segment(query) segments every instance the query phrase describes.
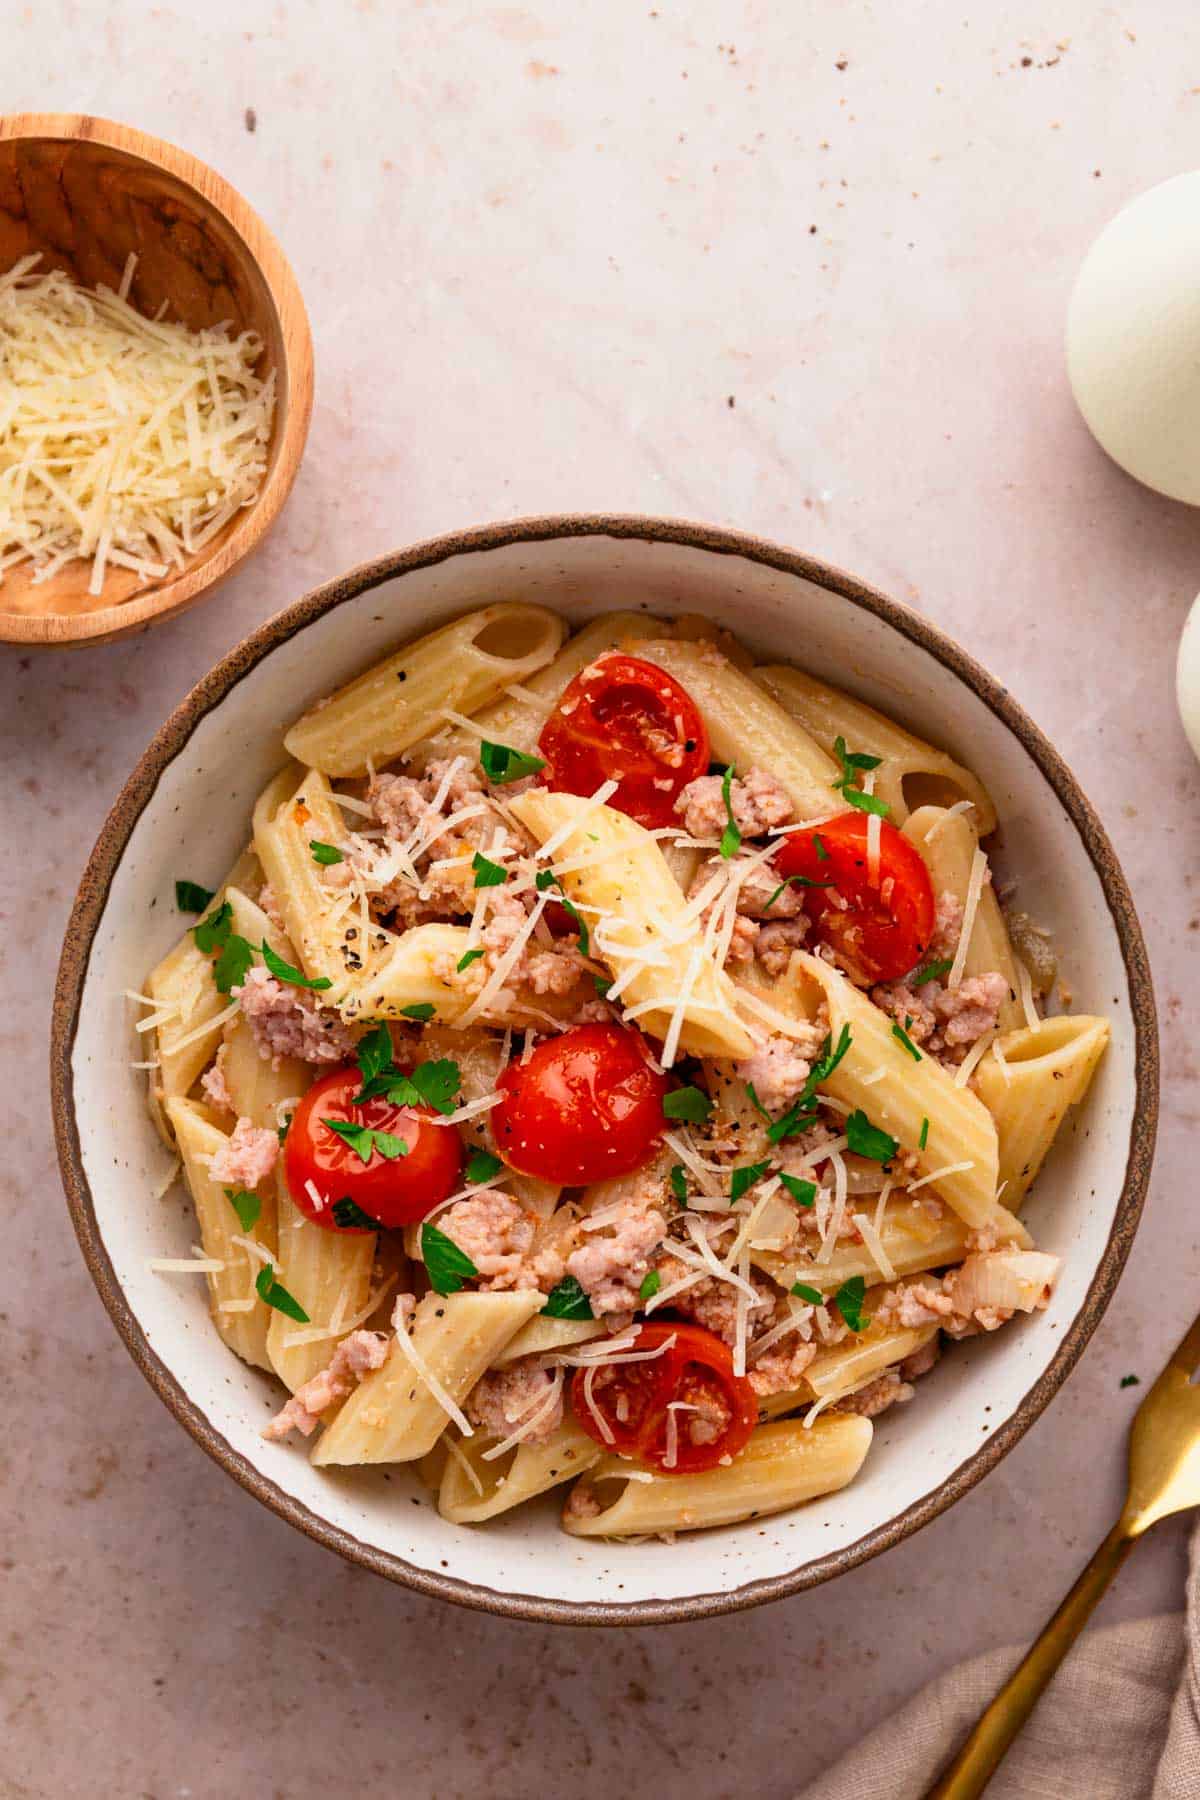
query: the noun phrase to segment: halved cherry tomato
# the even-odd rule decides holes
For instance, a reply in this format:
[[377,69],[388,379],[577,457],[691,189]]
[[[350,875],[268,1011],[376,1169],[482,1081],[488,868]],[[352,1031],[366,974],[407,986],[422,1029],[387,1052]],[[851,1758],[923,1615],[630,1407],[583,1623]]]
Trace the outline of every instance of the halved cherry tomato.
[[[364,1225],[342,1225],[334,1214],[338,1201],[348,1199],[370,1219],[385,1227],[397,1227],[421,1219],[456,1189],[462,1166],[462,1145],[456,1128],[430,1122],[437,1117],[431,1108],[398,1107],[379,1095],[355,1106],[352,1099],[362,1086],[363,1075],[357,1067],[341,1067],[316,1081],[302,1099],[288,1127],[284,1150],[286,1182],[292,1203],[313,1223],[333,1231],[371,1229]],[[372,1143],[369,1161],[363,1162],[357,1151],[323,1121],[330,1119],[386,1132],[406,1144],[406,1153],[387,1158]],[[306,1188],[309,1180],[327,1204],[318,1207]]]
[[667,1123],[661,1107],[668,1080],[651,1066],[641,1033],[623,1027],[600,1023],[578,1026],[539,1044],[527,1061],[512,1061],[497,1081],[503,1098],[491,1113],[492,1131],[500,1154],[517,1171],[564,1185],[580,1185],[633,1171],[650,1157]]
[[916,847],[886,820],[881,820],[877,879],[871,880],[867,842],[868,816],[852,810],[808,830],[789,835],[772,861],[780,877],[802,875],[812,882],[832,885],[804,887],[804,908],[814,920],[817,939],[829,946],[853,976],[865,984],[896,981],[920,962],[928,950],[936,919],[935,902],[927,866]]
[[607,779],[620,782],[609,804],[651,829],[673,823],[675,799],[688,783],[708,770],[709,741],[700,713],[683,686],[650,662],[616,652],[600,656],[569,684],[542,729],[538,747],[548,766],[543,779],[552,790],[590,796]]
[[[731,1349],[712,1333],[695,1325],[660,1323],[641,1324],[632,1352],[663,1351],[644,1361],[599,1364],[595,1370],[578,1368],[572,1382],[572,1406],[579,1424],[594,1439],[615,1452],[630,1455],[672,1473],[693,1473],[713,1467],[745,1446],[758,1418],[757,1398],[749,1379],[734,1373]],[[674,1430],[669,1432],[667,1410],[674,1406]]]

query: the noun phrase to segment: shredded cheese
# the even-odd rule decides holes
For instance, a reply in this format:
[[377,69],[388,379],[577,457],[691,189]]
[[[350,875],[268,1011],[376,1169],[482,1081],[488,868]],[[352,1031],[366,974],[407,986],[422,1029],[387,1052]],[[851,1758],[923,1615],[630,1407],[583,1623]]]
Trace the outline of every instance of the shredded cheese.
[[930,844],[941,833],[952,818],[974,810],[974,802],[967,800],[962,800],[951,805],[927,832],[925,840],[926,844]]
[[954,1086],[965,1087],[978,1064],[996,1041],[998,1034],[994,1029],[983,1034],[969,1050],[954,1074]]
[[529,1409],[519,1417],[513,1432],[490,1449],[482,1453],[481,1461],[494,1461],[532,1435],[551,1414],[559,1403],[564,1379],[562,1367],[554,1369],[552,1383],[546,1394]]
[[[274,378],[256,373],[265,346],[251,330],[231,337],[227,324],[194,333],[181,324],[143,318],[118,290],[83,291],[64,270],[37,271],[37,253],[20,259],[0,280],[0,384],[7,402],[0,410],[0,583],[6,567],[32,562],[35,581],[45,579],[71,558],[91,559],[90,594],[100,595],[108,566],[131,569],[144,579],[159,578],[210,542],[240,510],[253,503],[264,481],[275,403]],[[128,264],[122,286],[127,294],[134,271]]]
[[1031,1030],[1036,1029],[1040,1022],[1034,999],[1030,972],[1022,958],[1018,954],[1014,958],[1017,975],[1019,996],[1027,1025]]
[[955,1174],[969,1172],[974,1166],[973,1161],[969,1160],[942,1166],[908,1185],[907,1192],[910,1195],[925,1186],[933,1184]]
[[962,981],[978,908],[983,888],[988,875],[988,860],[983,851],[976,845],[973,854],[964,903],[964,909],[958,944],[946,984],[948,990],[954,990]]
[[863,1213],[854,1213],[851,1220],[862,1237],[865,1247],[886,1281],[893,1281],[897,1279],[896,1270],[888,1257],[881,1237],[874,1222]]
[[220,1273],[227,1265],[220,1259],[188,1257],[190,1258],[153,1258],[147,1260],[146,1266],[149,1271],[160,1274],[187,1273]]
[[474,1436],[473,1428],[463,1412],[448,1391],[433,1373],[427,1361],[415,1347],[407,1329],[402,1327],[396,1331],[394,1341],[396,1346],[406,1358],[438,1404],[457,1426],[463,1438]]

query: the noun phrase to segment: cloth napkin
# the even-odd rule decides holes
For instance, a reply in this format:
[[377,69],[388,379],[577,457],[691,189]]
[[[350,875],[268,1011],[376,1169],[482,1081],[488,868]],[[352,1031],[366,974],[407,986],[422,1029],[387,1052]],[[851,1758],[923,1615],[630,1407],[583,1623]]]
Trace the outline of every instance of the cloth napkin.
[[[1071,1651],[989,1785],[985,1800],[1200,1800],[1200,1526],[1191,1539],[1186,1611],[1086,1633]],[[867,1737],[803,1793],[799,1800],[920,1800],[1028,1647],[990,1651],[945,1673]]]

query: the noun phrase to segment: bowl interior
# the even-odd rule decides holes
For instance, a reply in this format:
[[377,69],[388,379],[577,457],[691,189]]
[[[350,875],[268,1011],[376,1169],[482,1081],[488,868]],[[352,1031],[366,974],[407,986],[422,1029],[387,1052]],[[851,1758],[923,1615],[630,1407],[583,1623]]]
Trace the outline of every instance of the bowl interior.
[[[278,1510],[385,1572],[456,1599],[564,1618],[600,1604],[610,1617],[663,1617],[742,1604],[824,1578],[899,1537],[967,1488],[1036,1413],[1057,1381],[1053,1373],[1031,1401],[1069,1332],[1086,1337],[1101,1309],[1122,1254],[1105,1258],[1125,1179],[1134,1119],[1136,1034],[1132,993],[1112,913],[1086,843],[1031,752],[973,689],[934,653],[832,586],[740,555],[670,541],[584,536],[458,550],[369,588],[288,635],[286,619],[263,630],[276,646],[229,687],[154,780],[112,880],[85,976],[72,1064],[82,1163],[94,1202],[93,1265],[118,1316],[155,1385],[228,1467]],[[1085,1108],[1068,1122],[1027,1211],[1037,1241],[1067,1259],[1050,1311],[954,1349],[920,1386],[915,1401],[882,1417],[864,1471],[847,1491],[797,1511],[663,1545],[580,1542],[557,1531],[554,1499],[480,1530],[447,1524],[411,1470],[317,1473],[297,1449],[265,1444],[257,1433],[282,1390],[226,1352],[209,1326],[201,1284],[149,1274],[147,1257],[186,1254],[197,1233],[180,1192],[155,1200],[168,1163],[146,1115],[123,989],[136,989],[184,925],[171,902],[177,875],[215,886],[245,841],[252,800],[280,763],[279,730],[310,702],[393,646],[465,608],[507,596],[555,605],[576,621],[617,606],[704,613],[730,626],[767,661],[787,658],[846,687],[952,750],[987,780],[1003,820],[1001,875],[1019,881],[1021,902],[1056,933],[1075,1007],[1111,1015],[1114,1041]],[[1124,1201],[1130,1233],[1138,1201]]]
[[[85,287],[119,287],[129,254],[138,258],[128,300],[146,317],[163,316],[195,330],[229,321],[233,334],[251,328],[265,343],[259,373],[276,373],[277,402],[268,461],[268,480],[283,439],[289,402],[284,332],[279,306],[260,264],[230,215],[237,208],[243,223],[254,215],[221,181],[211,184],[223,191],[221,204],[162,162],[96,138],[34,135],[0,138],[0,274],[31,252],[41,252],[40,269],[63,268]],[[15,616],[79,617],[154,593],[219,560],[232,535],[245,529],[245,512],[233,519],[180,570],[150,581],[131,571],[110,567],[100,596],[89,595],[90,562],[77,559],[44,581],[35,581],[27,564],[8,571],[0,590],[0,609]]]

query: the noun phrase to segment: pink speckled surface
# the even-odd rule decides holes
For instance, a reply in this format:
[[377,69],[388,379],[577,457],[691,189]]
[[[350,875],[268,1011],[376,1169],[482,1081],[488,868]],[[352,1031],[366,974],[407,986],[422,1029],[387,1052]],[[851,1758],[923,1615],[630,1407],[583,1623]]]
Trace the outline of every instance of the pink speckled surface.
[[[311,311],[319,365],[314,431],[293,500],[266,551],[204,607],[136,641],[73,656],[0,657],[6,796],[4,1045],[8,1078],[3,1358],[0,1790],[7,1796],[317,1796],[365,1786],[419,1797],[514,1796],[549,1782],[574,1795],[785,1796],[950,1660],[1033,1632],[1109,1521],[1118,1497],[1120,1432],[1137,1399],[1119,1377],[1151,1375],[1200,1302],[1200,1241],[1189,1141],[1200,1111],[1188,1017],[1198,999],[1197,775],[1170,703],[1174,642],[1200,578],[1200,516],[1134,487],[1092,445],[1065,390],[1060,329],[1074,266],[1097,229],[1126,198],[1197,161],[1200,138],[1200,24],[1181,0],[1127,6],[816,3],[542,4],[210,0],[206,8],[45,1],[5,8],[0,100],[6,109],[93,109],[173,139],[220,168],[260,208],[292,257]],[[1112,1310],[1061,1398],[997,1472],[927,1532],[828,1588],[731,1620],[643,1633],[521,1627],[437,1606],[349,1569],[257,1508],[172,1423],[119,1346],[81,1265],[59,1192],[45,1099],[44,1054],[52,970],[73,887],[106,805],[168,707],[245,630],[319,580],[393,545],[484,518],[570,509],[677,513],[735,525],[829,557],[928,612],[1008,682],[1066,754],[1102,811],[1133,880],[1159,981],[1167,1075],[1157,1176],[1142,1232]],[[1164,1525],[1140,1550],[1104,1609],[1109,1619],[1172,1607],[1182,1600],[1183,1527]]]

